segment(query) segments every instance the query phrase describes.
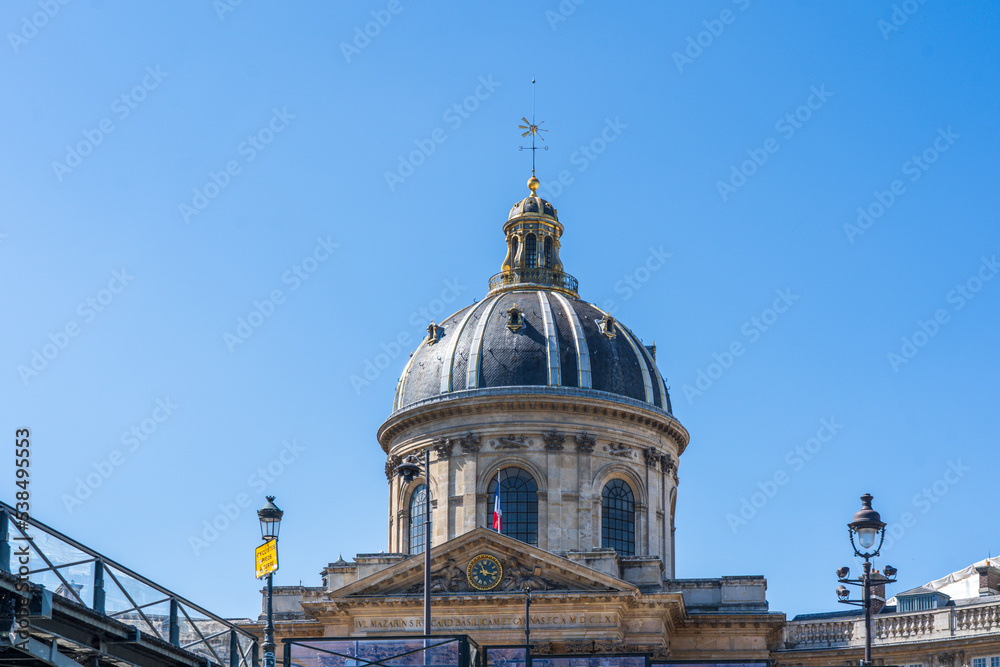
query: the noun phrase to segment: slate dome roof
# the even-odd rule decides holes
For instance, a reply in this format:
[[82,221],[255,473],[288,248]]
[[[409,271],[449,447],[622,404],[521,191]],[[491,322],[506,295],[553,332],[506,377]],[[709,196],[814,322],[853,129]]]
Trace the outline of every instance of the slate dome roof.
[[655,363],[655,346],[649,349],[627,328],[594,305],[578,298],[577,279],[565,272],[558,254],[563,227],[552,204],[538,196],[539,180],[533,174],[527,183],[531,194],[514,205],[503,228],[507,243],[507,254],[499,273],[490,278],[487,297],[453,314],[439,324],[430,323],[427,336],[412,355],[398,383],[393,407],[395,412],[423,401],[446,398],[461,391],[517,388],[527,393],[563,388],[593,393],[602,398],[624,398],[670,414],[671,406],[667,389]]
[[[437,326],[432,343],[430,335],[416,348],[397,385],[394,412],[418,402],[470,389],[518,387],[568,387],[607,393],[636,400],[670,413],[671,405],[665,383],[655,364],[652,352],[628,329],[592,304],[554,290],[534,288],[496,292],[448,317]],[[509,309],[515,308],[521,327],[509,326]]]

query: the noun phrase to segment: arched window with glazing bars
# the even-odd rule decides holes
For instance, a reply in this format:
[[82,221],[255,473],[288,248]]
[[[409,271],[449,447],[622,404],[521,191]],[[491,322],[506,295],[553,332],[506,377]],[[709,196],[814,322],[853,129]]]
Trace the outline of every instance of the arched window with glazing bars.
[[620,479],[612,479],[605,486],[602,492],[602,547],[615,549],[620,555],[630,556],[635,554],[635,504],[633,491],[627,483]]
[[422,554],[426,543],[426,503],[428,490],[426,485],[421,484],[414,491],[410,498],[409,507],[409,554]]
[[509,467],[501,470],[493,478],[488,487],[487,517],[485,525],[491,527],[498,484],[502,520],[501,533],[530,544],[538,544],[538,512],[537,483],[527,471],[516,467]]

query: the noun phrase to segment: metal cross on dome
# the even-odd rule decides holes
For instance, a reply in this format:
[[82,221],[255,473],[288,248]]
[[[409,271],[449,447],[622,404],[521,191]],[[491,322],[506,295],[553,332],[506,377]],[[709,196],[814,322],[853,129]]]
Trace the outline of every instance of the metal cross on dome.
[[[544,137],[539,133],[549,131],[540,127],[545,121],[535,124],[535,90],[534,85],[536,79],[532,78],[532,118],[530,123],[526,117],[522,117],[523,124],[518,127],[526,131],[521,134],[522,138],[530,135],[532,139],[532,144],[530,147],[520,146],[518,149],[522,151],[527,149],[532,151],[532,176],[535,176],[535,151],[540,149],[534,145],[536,135],[540,140],[544,141]],[[543,149],[548,150],[549,146],[544,146]]]

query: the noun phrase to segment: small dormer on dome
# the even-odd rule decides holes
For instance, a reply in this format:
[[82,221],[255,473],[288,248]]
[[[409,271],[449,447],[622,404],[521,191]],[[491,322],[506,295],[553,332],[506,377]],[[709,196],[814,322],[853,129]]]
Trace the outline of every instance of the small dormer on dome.
[[489,284],[490,292],[527,286],[533,286],[561,291],[578,297],[578,285],[576,279],[563,271],[563,266],[559,257],[560,239],[564,229],[557,216],[557,211],[553,205],[536,194],[540,183],[533,174],[527,183],[532,194],[513,205],[503,229],[507,244],[507,253],[500,272],[491,278]]

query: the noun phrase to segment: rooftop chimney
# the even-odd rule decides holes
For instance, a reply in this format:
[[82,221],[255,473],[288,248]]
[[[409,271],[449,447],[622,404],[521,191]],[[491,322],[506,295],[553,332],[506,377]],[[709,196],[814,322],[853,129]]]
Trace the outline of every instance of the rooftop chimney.
[[979,575],[979,596],[985,596],[996,595],[1000,594],[1000,568],[993,566],[988,560],[985,566],[977,566],[976,570]]

